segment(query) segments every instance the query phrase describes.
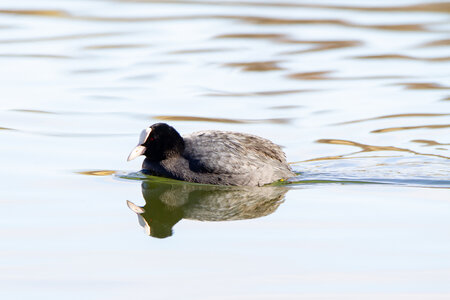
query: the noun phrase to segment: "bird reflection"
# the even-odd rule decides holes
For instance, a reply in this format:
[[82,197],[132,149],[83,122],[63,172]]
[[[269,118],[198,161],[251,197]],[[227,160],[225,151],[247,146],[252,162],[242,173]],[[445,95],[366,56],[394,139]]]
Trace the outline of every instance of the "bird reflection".
[[203,221],[225,221],[251,219],[265,216],[274,212],[283,201],[284,196],[288,189],[281,186],[251,187],[246,186],[237,187],[189,184],[178,182],[142,181],[142,193],[146,203],[142,208],[127,200],[128,207],[136,213],[140,224],[148,235],[158,238],[166,238],[173,234],[173,226],[182,219],[187,219]]

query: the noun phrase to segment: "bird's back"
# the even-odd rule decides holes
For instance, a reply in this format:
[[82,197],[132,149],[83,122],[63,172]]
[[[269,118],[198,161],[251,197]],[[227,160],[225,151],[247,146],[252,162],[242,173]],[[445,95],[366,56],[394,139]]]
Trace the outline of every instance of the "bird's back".
[[290,169],[286,161],[285,155],[279,146],[266,139],[254,135],[225,131],[201,131],[184,136],[185,148],[183,155],[189,162],[190,169],[194,172],[198,173],[201,178],[213,177],[217,175],[214,183],[219,184],[244,185],[263,185],[284,178],[290,177],[295,175]]

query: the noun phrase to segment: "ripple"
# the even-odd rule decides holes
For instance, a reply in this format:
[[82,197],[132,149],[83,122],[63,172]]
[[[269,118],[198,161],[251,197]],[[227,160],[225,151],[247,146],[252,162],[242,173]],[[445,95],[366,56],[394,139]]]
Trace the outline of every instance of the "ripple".
[[[360,153],[386,151],[404,152],[413,154],[418,155],[443,158],[446,159],[450,159],[450,157],[435,154],[421,153],[409,149],[390,146],[378,146],[359,143],[348,140],[336,139],[320,139],[315,142],[320,143],[336,145],[341,145],[352,146],[357,147],[361,149],[360,151],[348,154],[334,156],[330,156],[311,159],[305,161],[317,161],[328,160],[343,159],[350,155],[354,155]],[[297,161],[292,164],[298,163]]]
[[45,54],[0,54],[0,57],[11,58],[35,58],[39,59],[43,58],[56,59],[73,59],[74,57],[69,56],[65,55],[61,55]]
[[334,125],[343,125],[357,123],[383,119],[399,118],[412,117],[434,117],[449,116],[450,114],[444,113],[409,113],[405,114],[398,114],[386,115],[370,118],[356,120],[333,124]]
[[331,25],[358,28],[373,29],[395,31],[413,31],[424,32],[429,31],[424,24],[409,24],[365,25],[357,24],[349,22],[339,19],[298,19],[276,18],[267,17],[251,16],[229,16],[224,15],[220,16],[210,16],[210,18],[225,19],[231,19],[236,20],[247,23],[261,25]]
[[311,92],[315,90],[309,90],[305,89],[301,90],[299,89],[297,90],[289,90],[271,91],[249,92],[243,92],[239,93],[235,92],[213,92],[205,94],[202,95],[204,96],[221,97],[242,97],[263,96],[272,96],[283,95],[300,93]]
[[363,45],[363,42],[355,40],[347,40],[327,41],[306,41],[290,40],[285,43],[296,44],[311,44],[313,47],[310,49],[299,50],[282,52],[281,54],[298,54],[316,52],[332,50],[347,48],[351,47],[355,47]]
[[1,9],[0,12],[2,14],[24,15],[31,16],[52,17],[68,17],[71,15],[65,11],[59,10],[23,10],[19,9],[11,10],[7,10]]
[[82,69],[74,70],[70,71],[70,73],[75,74],[89,74],[106,73],[116,71],[117,71],[117,69],[109,68],[100,68],[96,69]]
[[450,46],[450,39],[440,39],[442,40],[437,40],[425,43],[420,46],[424,47],[435,47]]
[[12,109],[9,111],[20,112],[26,113],[43,114],[57,114],[57,113],[49,111],[40,110],[30,109]]
[[397,83],[399,84],[394,84],[396,85],[405,86],[406,89],[417,90],[445,90],[450,89],[450,87],[445,86],[435,83]]
[[144,74],[129,76],[122,78],[125,80],[141,81],[152,80],[156,79],[159,76],[156,74],[149,73],[151,74]]
[[402,24],[398,25],[387,25],[359,26],[359,27],[364,28],[373,29],[387,30],[396,31],[421,31],[426,32],[424,31],[429,31],[425,26],[424,24]]
[[308,49],[289,51],[282,52],[281,54],[297,54],[330,50],[359,46],[363,44],[363,42],[356,40],[334,40],[330,41],[312,40],[299,40],[293,39],[284,34],[272,33],[264,33],[260,34],[250,33],[238,33],[234,34],[225,34],[219,35],[214,38],[219,39],[249,39],[253,40],[255,39],[268,40],[272,42],[286,44],[307,44],[312,46],[312,48]]
[[145,48],[149,47],[151,45],[145,44],[104,44],[102,45],[92,45],[84,47],[83,49],[88,50],[107,50],[126,49]]
[[85,171],[76,171],[75,173],[81,174],[82,175],[99,176],[107,176],[111,175],[116,174],[117,171],[115,170],[87,170]]
[[[128,23],[139,22],[152,22],[190,20],[218,20],[222,19],[227,20],[233,20],[251,24],[266,25],[331,25],[348,27],[398,31],[428,31],[425,24],[407,24],[367,25],[357,24],[338,19],[294,19],[251,16],[221,15],[194,15],[172,16],[146,17],[113,17],[91,16],[72,15],[67,12],[59,10],[19,10],[0,10],[0,13],[20,15],[31,15],[43,17],[54,17],[88,21],[107,22],[124,22]],[[334,8],[339,9],[344,7],[334,7],[330,6],[329,8]],[[325,5],[321,7],[327,8]]]
[[450,143],[441,143],[431,140],[426,140],[418,139],[416,140],[411,140],[411,142],[420,143],[425,144],[422,146],[437,146],[446,145],[450,145]]
[[219,118],[197,117],[191,116],[154,116],[153,119],[161,120],[166,121],[185,121],[208,122],[226,123],[237,124],[254,124],[263,123],[282,124],[286,124],[290,123],[293,119],[283,118],[262,119],[254,120],[235,119]]
[[278,66],[278,64],[282,61],[260,61],[258,62],[243,62],[229,63],[223,64],[223,66],[230,67],[235,67],[240,68],[244,71],[251,72],[261,72],[274,71],[283,70],[285,69]]
[[212,53],[232,51],[236,50],[237,49],[227,48],[206,48],[204,49],[188,49],[172,51],[168,52],[168,54],[193,54]]
[[207,1],[185,0],[173,0],[167,1],[159,0],[117,0],[123,2],[135,2],[142,3],[142,2],[170,4],[195,4],[200,5],[223,6],[239,6],[262,7],[272,7],[295,8],[320,8],[342,10],[377,12],[425,12],[446,13],[450,13],[450,5],[445,2],[436,2],[397,6],[373,6],[339,5],[321,4],[303,3],[272,1],[263,2],[253,1]]
[[57,41],[68,40],[89,39],[103,37],[110,37],[130,34],[127,32],[104,32],[102,33],[93,33],[75,34],[71,34],[59,36],[41,37],[35,38],[10,39],[4,40],[0,40],[0,44],[5,44],[26,43],[33,43],[38,42]]
[[120,111],[118,112],[110,111],[60,111],[62,110],[56,111],[45,111],[41,110],[23,109],[12,109],[8,111],[23,113],[42,114],[60,115],[69,116],[85,116],[83,117],[93,116],[97,117],[98,116],[110,115],[119,116],[124,116],[128,118],[137,119],[142,119],[146,120],[150,118],[149,115],[141,113],[126,112]]
[[294,109],[303,107],[304,106],[296,105],[281,105],[277,106],[272,106],[268,108],[270,109],[279,110],[283,110]]
[[431,125],[411,126],[395,127],[380,129],[371,131],[371,133],[381,133],[397,131],[411,130],[420,129],[436,129],[449,128],[450,126],[450,124],[440,124],[438,125]]
[[333,71],[316,71],[314,72],[310,72],[296,73],[288,75],[288,78],[300,80],[326,80],[331,79],[326,75],[333,73]]
[[372,76],[350,77],[334,77],[328,76],[336,71],[332,71],[326,70],[328,71],[303,72],[299,73],[288,74],[286,77],[291,79],[300,80],[368,80],[391,79],[398,79],[407,78],[404,76],[397,76],[393,75],[387,76],[388,75],[376,76]]
[[[73,90],[82,91],[101,91],[99,92],[108,91],[129,91],[144,90],[147,88],[143,86],[134,85],[136,86],[123,86],[111,85],[109,86],[85,87],[75,88],[73,88]],[[112,96],[110,97],[114,98],[118,98],[120,97]],[[110,96],[105,96],[108,97]]]
[[450,13],[450,4],[443,2],[435,2],[433,3],[419,4],[400,6],[344,6],[322,5],[308,5],[308,7],[327,8],[347,10],[363,11],[376,12],[427,12],[446,13]]
[[127,100],[126,98],[117,96],[101,95],[91,95],[87,97],[93,100],[110,101],[123,101]]
[[449,188],[450,186],[448,163],[439,158],[425,157],[400,157],[384,156],[374,157],[374,156],[369,159],[365,157],[347,157],[345,162],[341,159],[303,162],[300,166],[302,170],[301,175],[290,179],[288,183],[297,184],[358,184],[383,184],[426,187],[433,188]]
[[355,56],[351,58],[360,59],[372,59],[385,60],[389,59],[404,60],[412,60],[430,62],[435,62],[450,61],[450,57],[439,57],[423,58],[404,55],[396,54],[386,54],[382,55],[375,55],[359,56]]
[[106,138],[117,137],[131,136],[134,134],[124,133],[92,133],[64,132],[44,131],[40,131],[26,130],[11,128],[6,128],[0,127],[0,130],[11,130],[27,134],[41,136],[55,137],[70,138],[101,138],[108,137]]
[[215,36],[214,38],[219,39],[258,39],[271,40],[280,41],[287,40],[287,35],[283,34],[271,33],[236,33],[232,34],[223,34]]

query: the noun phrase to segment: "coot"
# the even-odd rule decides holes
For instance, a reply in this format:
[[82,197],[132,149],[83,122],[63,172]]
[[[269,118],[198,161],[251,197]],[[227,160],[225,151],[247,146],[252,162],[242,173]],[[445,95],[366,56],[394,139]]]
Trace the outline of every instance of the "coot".
[[285,179],[295,175],[286,161],[285,155],[279,146],[266,139],[254,135],[235,132],[210,130],[197,132],[182,137],[174,128],[164,123],[156,123],[141,132],[139,143],[128,156],[129,161],[141,155],[146,157],[143,163],[143,172],[152,175],[166,177],[191,182],[207,184],[224,185],[261,186],[281,179]]

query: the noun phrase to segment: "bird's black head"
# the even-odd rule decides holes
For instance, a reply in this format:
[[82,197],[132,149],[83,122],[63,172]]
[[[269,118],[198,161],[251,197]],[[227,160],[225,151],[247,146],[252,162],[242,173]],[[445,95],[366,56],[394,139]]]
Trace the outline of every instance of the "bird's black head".
[[133,159],[141,155],[145,155],[148,160],[155,161],[160,161],[176,155],[181,155],[183,152],[185,147],[183,138],[180,135],[174,128],[164,123],[156,123],[141,132],[139,143],[136,147],[130,154],[128,158],[128,161]]

